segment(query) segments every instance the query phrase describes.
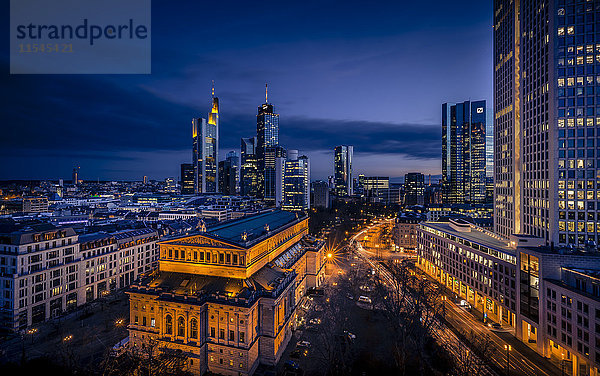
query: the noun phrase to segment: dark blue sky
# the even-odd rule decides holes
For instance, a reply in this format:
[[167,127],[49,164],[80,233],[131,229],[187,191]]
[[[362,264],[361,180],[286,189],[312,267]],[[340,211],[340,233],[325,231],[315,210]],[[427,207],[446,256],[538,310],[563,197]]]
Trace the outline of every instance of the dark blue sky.
[[[312,179],[324,178],[332,173],[333,147],[339,144],[355,144],[355,172],[396,177],[410,171],[440,174],[440,115],[442,102],[487,99],[489,114],[492,106],[492,1],[421,1],[360,2],[306,1],[293,5],[283,2],[252,2],[152,1],[152,75],[8,75],[7,35],[3,43],[0,109],[2,129],[0,140],[0,179],[69,179],[73,165],[80,165],[83,180],[110,179],[140,180],[143,175],[158,179],[179,175],[179,164],[191,161],[191,117],[205,117],[210,105],[210,88],[213,78],[221,105],[221,155],[239,148],[239,137],[252,137],[256,131],[256,107],[264,101],[264,83],[269,82],[269,99],[280,115],[280,141],[286,148],[297,149],[311,158]],[[7,24],[7,8],[2,19]]]

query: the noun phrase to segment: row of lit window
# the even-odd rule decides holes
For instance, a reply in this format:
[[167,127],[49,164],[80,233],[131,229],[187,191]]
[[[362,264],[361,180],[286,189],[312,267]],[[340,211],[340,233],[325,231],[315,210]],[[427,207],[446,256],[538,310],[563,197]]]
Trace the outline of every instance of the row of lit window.
[[600,222],[585,222],[563,221],[559,221],[559,231],[566,231],[575,232],[577,227],[577,232],[587,232],[591,233],[596,232],[600,233]]
[[558,201],[558,205],[559,209],[565,209],[574,210],[576,209],[581,210],[585,210],[585,201]]
[[[600,200],[600,191],[586,191],[580,190],[582,191],[577,191],[577,199],[582,200],[586,199],[591,200],[595,199],[596,195],[596,199]],[[567,191],[566,190],[567,196],[566,194],[566,198],[570,200],[574,200],[575,198],[575,191],[571,190]],[[565,191],[564,190],[560,190],[559,189],[558,194],[559,199],[565,199]]]
[[[562,77],[558,78],[557,81],[558,87],[565,87],[565,85],[569,87],[577,85],[582,86],[586,84],[589,85],[594,85],[594,76],[579,76],[577,77],[567,77],[566,79]],[[600,76],[596,76],[595,84],[600,84]],[[600,62],[600,58],[598,61]],[[600,57],[600,55],[597,56]]]

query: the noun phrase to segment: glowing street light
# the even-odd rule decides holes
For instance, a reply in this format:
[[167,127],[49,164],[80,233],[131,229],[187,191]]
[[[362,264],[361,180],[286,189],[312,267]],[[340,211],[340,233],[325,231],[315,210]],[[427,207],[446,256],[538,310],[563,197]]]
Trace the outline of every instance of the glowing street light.
[[507,365],[506,372],[507,376],[509,376],[510,368],[510,352],[512,349],[511,345],[504,344],[504,349],[506,350],[507,358]]
[[73,339],[73,335],[68,335],[63,338],[63,342],[67,342]]

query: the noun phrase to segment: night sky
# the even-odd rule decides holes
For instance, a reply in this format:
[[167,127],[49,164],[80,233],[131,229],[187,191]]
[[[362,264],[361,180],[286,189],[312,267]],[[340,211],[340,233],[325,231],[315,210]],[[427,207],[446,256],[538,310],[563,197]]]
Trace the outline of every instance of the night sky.
[[8,2],[4,2],[3,16],[1,96],[0,179],[69,179],[73,166],[80,165],[82,180],[141,180],[143,174],[154,180],[179,175],[179,164],[191,162],[191,117],[206,117],[210,106],[211,80],[215,80],[216,94],[220,100],[220,144],[221,158],[230,150],[239,150],[240,138],[256,134],[256,109],[264,100],[264,84],[269,83],[269,100],[280,115],[280,143],[286,148],[299,150],[311,158],[312,180],[326,178],[333,171],[333,148],[339,144],[354,144],[356,173],[396,177],[412,171],[440,174],[441,103],[484,99],[488,101],[488,114],[492,114],[492,1],[426,1],[357,2],[303,1],[294,6],[284,2],[259,2],[191,1],[152,1],[152,75],[8,75]]

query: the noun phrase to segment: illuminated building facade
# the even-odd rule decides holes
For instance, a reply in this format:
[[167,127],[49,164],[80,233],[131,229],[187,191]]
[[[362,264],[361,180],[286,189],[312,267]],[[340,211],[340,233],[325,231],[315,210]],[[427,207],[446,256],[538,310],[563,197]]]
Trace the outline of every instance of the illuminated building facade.
[[310,207],[310,173],[309,158],[305,156],[298,156],[298,150],[288,150],[288,158],[278,158],[276,172],[278,178],[276,184],[278,191],[276,195],[276,200],[283,210],[300,212],[307,211]]
[[195,193],[194,185],[195,183],[194,164],[181,164],[181,194],[187,195]]
[[275,192],[276,194],[275,181],[276,177],[275,172],[275,159],[279,157],[285,157],[285,150],[279,146],[279,114],[274,113],[274,109],[273,105],[268,103],[268,92],[265,90],[265,103],[258,107],[257,120],[256,155],[258,163],[258,193],[260,198],[264,198],[267,203],[275,204]]
[[600,366],[600,343],[597,339],[600,326],[600,256],[599,252],[581,251],[570,248],[561,248],[543,245],[545,239],[529,236],[513,235],[507,240],[500,236],[475,226],[463,220],[452,220],[448,222],[421,223],[417,230],[417,266],[451,290],[461,299],[482,313],[486,321],[500,323],[516,337],[541,355],[563,363],[571,375],[598,375]]
[[158,232],[148,228],[110,233],[79,235],[70,227],[57,227],[51,224],[36,224],[25,227],[5,228],[0,236],[0,326],[13,331],[24,330],[52,318],[56,318],[80,306],[117,289],[126,287],[142,274],[150,271],[157,266],[158,254]]
[[486,167],[486,101],[466,101],[458,104],[443,103],[442,108],[442,191],[444,203],[485,203]]
[[389,177],[368,177],[362,176],[361,184],[365,197],[381,197],[388,193],[390,186]]
[[259,193],[259,178],[258,161],[256,153],[256,144],[257,140],[255,136],[252,138],[241,138],[241,160],[240,183],[240,192],[242,195],[249,196],[258,197]]
[[425,194],[424,175],[421,173],[407,173],[405,175],[404,190],[405,194],[404,203],[406,206],[415,205],[424,205],[424,192]]
[[334,182],[335,186],[334,191],[337,196],[349,196],[353,195],[352,161],[353,157],[353,146],[347,145],[341,145],[334,148]]
[[143,349],[150,341],[157,341],[160,351],[179,350],[186,358],[185,370],[200,376],[207,372],[226,375],[252,375],[259,364],[276,365],[291,337],[296,320],[296,309],[308,288],[319,286],[323,279],[325,258],[322,242],[308,236],[308,217],[299,217],[293,213],[278,210],[244,218],[215,227],[205,232],[164,241],[160,243],[159,271],[129,290],[130,302],[129,348],[134,351]]
[[540,237],[548,244],[583,246],[598,242],[600,211],[597,204],[599,192],[597,185],[598,167],[597,133],[600,128],[600,102],[596,92],[600,86],[600,36],[595,29],[600,10],[597,1],[568,2],[556,0],[534,1],[508,1],[494,1],[494,54],[495,180],[495,230],[506,237],[514,233]]
[[212,93],[212,105],[211,110],[208,115],[208,120],[203,118],[196,118],[192,120],[193,146],[193,162],[195,170],[195,193],[214,193],[218,192],[218,162],[219,140],[219,103],[218,98],[214,96],[214,86]]

